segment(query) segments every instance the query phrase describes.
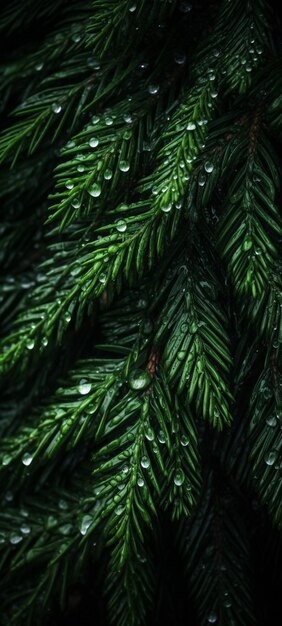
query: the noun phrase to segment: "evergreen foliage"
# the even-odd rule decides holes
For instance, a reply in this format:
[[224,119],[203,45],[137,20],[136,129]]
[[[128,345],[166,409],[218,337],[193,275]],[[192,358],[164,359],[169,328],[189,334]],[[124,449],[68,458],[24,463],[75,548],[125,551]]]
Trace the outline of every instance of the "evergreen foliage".
[[0,9],[0,29],[2,41],[0,163],[1,232],[0,339],[1,406],[0,477],[3,504],[0,512],[1,626],[54,625],[59,615],[68,616],[77,584],[104,590],[109,625],[136,626],[164,623],[162,608],[168,590],[162,586],[158,553],[167,551],[166,532],[172,533],[181,577],[180,597],[189,596],[189,615],[174,616],[170,624],[234,626],[262,626],[270,622],[256,599],[252,526],[254,517],[267,538],[267,518],[282,532],[282,261],[281,257],[282,225],[280,184],[282,111],[281,35],[275,14],[266,0],[220,0],[214,3],[173,0],[110,0],[72,1],[15,0]]

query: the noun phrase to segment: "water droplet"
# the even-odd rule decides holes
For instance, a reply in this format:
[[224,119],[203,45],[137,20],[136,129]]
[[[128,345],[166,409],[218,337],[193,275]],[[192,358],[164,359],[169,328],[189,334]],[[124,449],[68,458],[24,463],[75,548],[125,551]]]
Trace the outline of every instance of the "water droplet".
[[35,66],[36,71],[40,71],[42,70],[44,65],[43,62],[38,62]]
[[45,335],[42,339],[42,344],[45,348],[48,344],[48,339]]
[[217,616],[215,612],[213,611],[208,615],[207,620],[210,623],[215,623],[217,620]]
[[137,369],[130,374],[129,379],[129,385],[131,389],[136,390],[142,390],[148,387],[148,386],[151,382],[151,378],[149,374],[146,370],[138,369]]
[[12,456],[11,456],[7,454],[5,454],[2,458],[2,464],[3,466],[7,466],[12,460]]
[[67,311],[64,315],[64,320],[67,322],[65,323],[69,323],[71,320],[71,316],[70,312]]
[[171,210],[172,206],[172,203],[170,202],[168,203],[167,203],[161,206],[161,210],[166,213],[167,213]]
[[277,419],[275,415],[270,415],[266,420],[267,425],[269,425],[271,427],[275,427],[277,424]]
[[26,452],[22,457],[22,463],[26,466],[28,466],[32,463],[33,457],[31,454]]
[[214,167],[213,163],[209,161],[206,161],[204,165],[204,168],[207,173],[211,173],[213,171]]
[[150,441],[152,441],[154,438],[154,433],[152,429],[152,428],[148,427],[145,433],[145,437]]
[[142,457],[140,462],[142,467],[145,469],[149,468],[150,464],[149,458],[146,455],[142,456]]
[[161,444],[164,444],[166,441],[165,435],[163,431],[161,429],[158,434],[158,439]]
[[232,605],[232,601],[231,603],[230,599],[226,599],[224,602],[224,606],[227,608],[230,608]]
[[27,339],[26,344],[27,349],[31,350],[33,349],[35,344],[34,339],[30,338],[31,339]]
[[125,232],[127,228],[127,224],[126,224],[125,220],[118,220],[118,222],[116,224],[116,228],[118,232]]
[[177,64],[182,65],[184,64],[186,60],[186,56],[183,54],[176,53],[174,56],[174,59]]
[[89,393],[93,384],[89,383],[86,379],[81,379],[79,385],[78,389],[80,394],[83,395],[85,395]]
[[182,469],[178,469],[175,474],[174,477],[174,484],[177,486],[181,486],[183,483],[185,479],[185,477],[184,473]]
[[203,187],[205,185],[206,181],[206,177],[202,174],[200,174],[198,178],[198,182],[199,186]]
[[97,137],[92,137],[89,141],[89,146],[93,148],[97,147],[99,143],[99,141]]
[[192,130],[191,131],[196,129],[196,126],[194,122],[189,122],[187,125],[186,129],[188,130]]
[[27,524],[23,523],[20,528],[20,531],[25,535],[29,534],[31,531],[31,529]]
[[67,510],[69,508],[68,505],[67,501],[62,498],[61,498],[58,503],[59,508],[62,510]]
[[182,446],[186,447],[188,445],[189,441],[188,437],[186,435],[182,435],[180,439],[180,442]]
[[102,273],[100,274],[98,279],[101,284],[105,284],[106,283],[107,277],[105,273]]
[[13,500],[14,496],[12,492],[13,491],[8,490],[5,495],[6,502],[7,501],[9,502]]
[[244,240],[243,245],[243,250],[246,251],[247,251],[252,248],[253,244],[253,241],[250,239],[248,238]]
[[159,89],[159,85],[155,84],[150,84],[148,87],[148,92],[152,95],[154,95],[158,93]]
[[74,187],[74,183],[71,180],[67,180],[65,184],[66,188],[70,190]]
[[85,535],[92,522],[92,517],[89,515],[85,515],[82,519],[80,527],[80,533],[83,535]]
[[61,112],[62,108],[63,107],[59,104],[55,103],[51,106],[53,112],[56,114],[59,114]]
[[179,9],[182,13],[189,13],[192,9],[192,4],[187,2],[183,0],[180,4]]
[[278,457],[278,452],[277,450],[273,450],[271,451],[265,455],[265,460],[266,464],[270,466],[274,464],[276,461]]
[[117,506],[115,510],[116,515],[120,516],[123,513],[124,509],[124,508],[121,504]]
[[94,115],[92,118],[92,124],[97,125],[95,124],[99,123],[100,119],[101,118],[97,115]]
[[112,170],[108,169],[106,169],[104,173],[104,178],[105,180],[109,180],[111,179],[113,175]]
[[95,183],[90,187],[88,189],[88,193],[93,197],[99,197],[101,194],[101,188],[100,184],[96,183]]
[[137,7],[136,3],[133,3],[133,4],[129,6],[129,10],[130,12],[134,12],[135,11]]
[[22,541],[23,537],[20,535],[16,533],[12,533],[10,536],[9,540],[11,544],[15,545]]
[[109,126],[113,124],[113,119],[110,117],[106,117],[105,119],[105,123],[108,127]]
[[137,482],[137,483],[139,487],[143,487],[144,485],[144,479],[142,477],[138,477]]
[[84,172],[85,170],[85,166],[82,164],[78,164],[77,169],[78,172]]
[[127,172],[130,168],[129,162],[125,160],[121,160],[119,163],[119,167],[120,171],[125,172]]
[[72,207],[76,209],[80,207],[81,206],[81,202],[79,198],[77,197],[78,198],[74,198],[71,203]]

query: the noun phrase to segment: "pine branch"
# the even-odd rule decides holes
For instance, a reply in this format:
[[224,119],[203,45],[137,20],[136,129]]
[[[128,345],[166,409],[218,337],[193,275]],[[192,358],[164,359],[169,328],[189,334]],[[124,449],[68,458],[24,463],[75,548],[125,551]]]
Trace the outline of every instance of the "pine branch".
[[228,384],[228,377],[232,363],[227,332],[227,320],[223,310],[215,303],[220,287],[217,277],[210,269],[208,256],[196,242],[194,250],[181,259],[174,270],[169,287],[164,294],[166,301],[163,306],[155,338],[157,349],[163,351],[162,364],[170,382],[174,384],[177,393],[182,395],[188,403],[195,402],[197,413],[210,421],[213,426],[220,429],[231,421],[229,404],[232,397]]
[[247,442],[249,446],[249,458],[250,462],[249,471],[252,482],[261,501],[267,505],[273,519],[280,528],[282,521],[281,496],[281,481],[279,475],[280,461],[282,445],[281,424],[282,415],[281,372],[281,348],[275,347],[268,354],[264,368],[254,388],[250,402],[250,415],[249,434]]
[[[253,614],[253,591],[251,581],[250,553],[241,502],[220,477],[210,475],[207,481],[200,506],[195,516],[187,525],[185,552],[187,556],[187,571],[192,593],[200,619],[199,623],[203,625],[207,623],[216,623],[222,626],[233,624],[237,626],[249,626],[256,623]],[[183,545],[183,534],[180,541]],[[244,585],[240,584],[244,579]]]

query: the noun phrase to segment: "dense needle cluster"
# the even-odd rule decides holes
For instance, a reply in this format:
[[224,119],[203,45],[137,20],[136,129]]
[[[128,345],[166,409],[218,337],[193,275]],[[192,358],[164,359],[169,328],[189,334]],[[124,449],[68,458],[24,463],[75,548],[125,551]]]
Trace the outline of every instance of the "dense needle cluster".
[[167,536],[172,537],[181,580],[179,596],[189,597],[188,613],[169,618],[171,625],[265,626],[254,592],[251,519],[264,529],[268,518],[280,529],[282,524],[282,290],[280,166],[282,130],[282,76],[279,31],[267,0],[219,0],[214,2],[171,0],[70,0],[14,0],[1,8],[0,31],[2,44],[0,162],[1,231],[0,344],[1,404],[0,476],[2,499],[0,516],[1,626],[53,625],[59,614],[68,616],[77,584],[89,587],[103,589],[109,623],[118,626],[146,626],[164,623],[162,608],[170,591],[161,572],[159,555],[167,553]]

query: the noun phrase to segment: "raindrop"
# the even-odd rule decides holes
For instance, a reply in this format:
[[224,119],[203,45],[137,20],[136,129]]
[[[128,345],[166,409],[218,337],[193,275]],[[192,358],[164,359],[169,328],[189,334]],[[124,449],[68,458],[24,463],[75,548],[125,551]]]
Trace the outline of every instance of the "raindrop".
[[53,112],[56,114],[59,114],[61,112],[62,108],[62,106],[56,103],[53,103],[51,107]]
[[118,220],[118,222],[116,224],[116,228],[118,232],[125,232],[127,228],[127,224],[126,224],[125,220]]
[[186,447],[188,445],[189,441],[188,437],[186,435],[182,435],[180,439],[180,442],[182,446]]
[[181,486],[183,483],[185,479],[185,477],[184,473],[182,469],[178,469],[175,474],[174,477],[174,484],[177,486]]
[[159,89],[159,85],[155,84],[150,84],[148,87],[148,92],[152,95],[154,95],[158,93]]
[[127,172],[130,168],[129,162],[125,160],[121,160],[119,163],[119,167],[120,171],[125,172]]
[[109,126],[113,124],[113,119],[110,117],[106,117],[105,119],[105,123],[108,127]]
[[207,620],[210,623],[215,623],[217,620],[217,616],[215,612],[213,611],[208,615]]
[[71,316],[70,312],[67,311],[64,315],[64,319],[68,324],[71,320]]
[[270,466],[274,464],[276,461],[278,457],[278,452],[277,450],[273,450],[271,451],[265,455],[265,460],[266,464]]
[[146,370],[138,369],[137,369],[130,374],[129,381],[129,385],[131,389],[136,390],[142,390],[148,387],[148,386],[151,382],[151,378],[149,374]]
[[29,534],[31,531],[31,529],[27,524],[23,523],[20,528],[20,531],[25,535]]
[[189,130],[195,130],[196,128],[196,126],[194,122],[189,122],[187,125],[186,129]]
[[81,202],[79,198],[74,198],[71,203],[72,207],[76,209],[80,207],[81,206]]
[[43,62],[40,62],[36,64],[35,67],[36,71],[40,71],[42,70],[44,65]]
[[136,3],[133,3],[133,4],[129,6],[129,10],[130,12],[134,12],[135,11],[137,7]]
[[204,168],[207,173],[211,173],[213,171],[214,167],[213,163],[209,161],[206,161],[204,165]]
[[164,444],[165,442],[166,441],[164,432],[161,429],[158,434],[158,439],[161,444]]
[[179,65],[183,65],[184,64],[186,60],[186,56],[184,54],[180,54],[176,53],[174,56],[174,58],[175,62]]
[[124,507],[120,504],[120,506],[119,504],[115,510],[116,515],[120,516],[123,512],[124,511]]
[[65,500],[61,498],[58,503],[59,508],[62,510],[67,510],[68,508],[68,504]]
[[210,94],[213,99],[214,99],[218,96],[218,92],[215,90],[211,91],[211,94]]
[[100,119],[99,116],[95,115],[92,117],[92,124],[94,124],[94,125],[98,123]]
[[22,541],[23,537],[22,536],[17,534],[18,533],[12,533],[10,536],[9,540],[11,544],[17,544]]
[[93,384],[89,383],[86,379],[81,379],[79,385],[78,389],[80,394],[83,395],[85,395],[89,393]]
[[26,345],[27,349],[31,350],[33,349],[35,344],[34,339],[30,339],[32,338],[28,339],[27,338]]
[[85,515],[82,519],[82,520],[80,528],[80,533],[83,535],[85,535],[92,522],[92,517],[89,515]]
[[66,188],[70,190],[74,187],[74,183],[71,180],[67,180],[65,184]]
[[204,186],[206,181],[206,177],[202,174],[200,174],[198,178],[198,182],[199,186],[203,187]]
[[113,170],[107,169],[106,169],[104,173],[104,178],[105,180],[109,180],[111,179],[113,174],[112,171]]
[[45,335],[42,339],[42,344],[45,348],[48,344],[48,339]]
[[144,485],[144,479],[142,477],[138,477],[137,482],[137,483],[139,487],[143,487]]
[[12,456],[11,456],[7,454],[5,454],[2,459],[2,464],[3,466],[7,466],[12,460]]
[[152,428],[148,427],[145,433],[145,437],[148,439],[146,440],[152,441],[154,438],[154,433],[152,429]]
[[99,142],[98,138],[94,137],[92,137],[89,141],[89,146],[93,148],[97,147],[99,143]]
[[123,118],[125,122],[129,124],[132,123],[133,119],[131,114],[127,113],[128,114],[124,114]]
[[88,190],[88,193],[93,197],[99,197],[101,194],[101,187],[98,183],[94,183]]
[[106,274],[102,273],[99,276],[99,281],[101,284],[105,284],[106,282]]
[[192,4],[185,1],[182,1],[180,4],[179,10],[183,13],[189,13],[192,9]]
[[275,415],[272,415],[270,416],[266,419],[267,426],[268,425],[271,427],[275,427],[277,424],[277,419]]
[[149,458],[148,457],[144,455],[143,457],[142,455],[141,462],[141,466],[145,469],[149,468],[150,464]]
[[31,463],[33,459],[32,454],[25,452],[22,458],[22,462],[25,466],[29,466]]
[[161,210],[166,213],[170,212],[170,211],[172,207],[172,203],[170,202],[166,204],[161,206]]

